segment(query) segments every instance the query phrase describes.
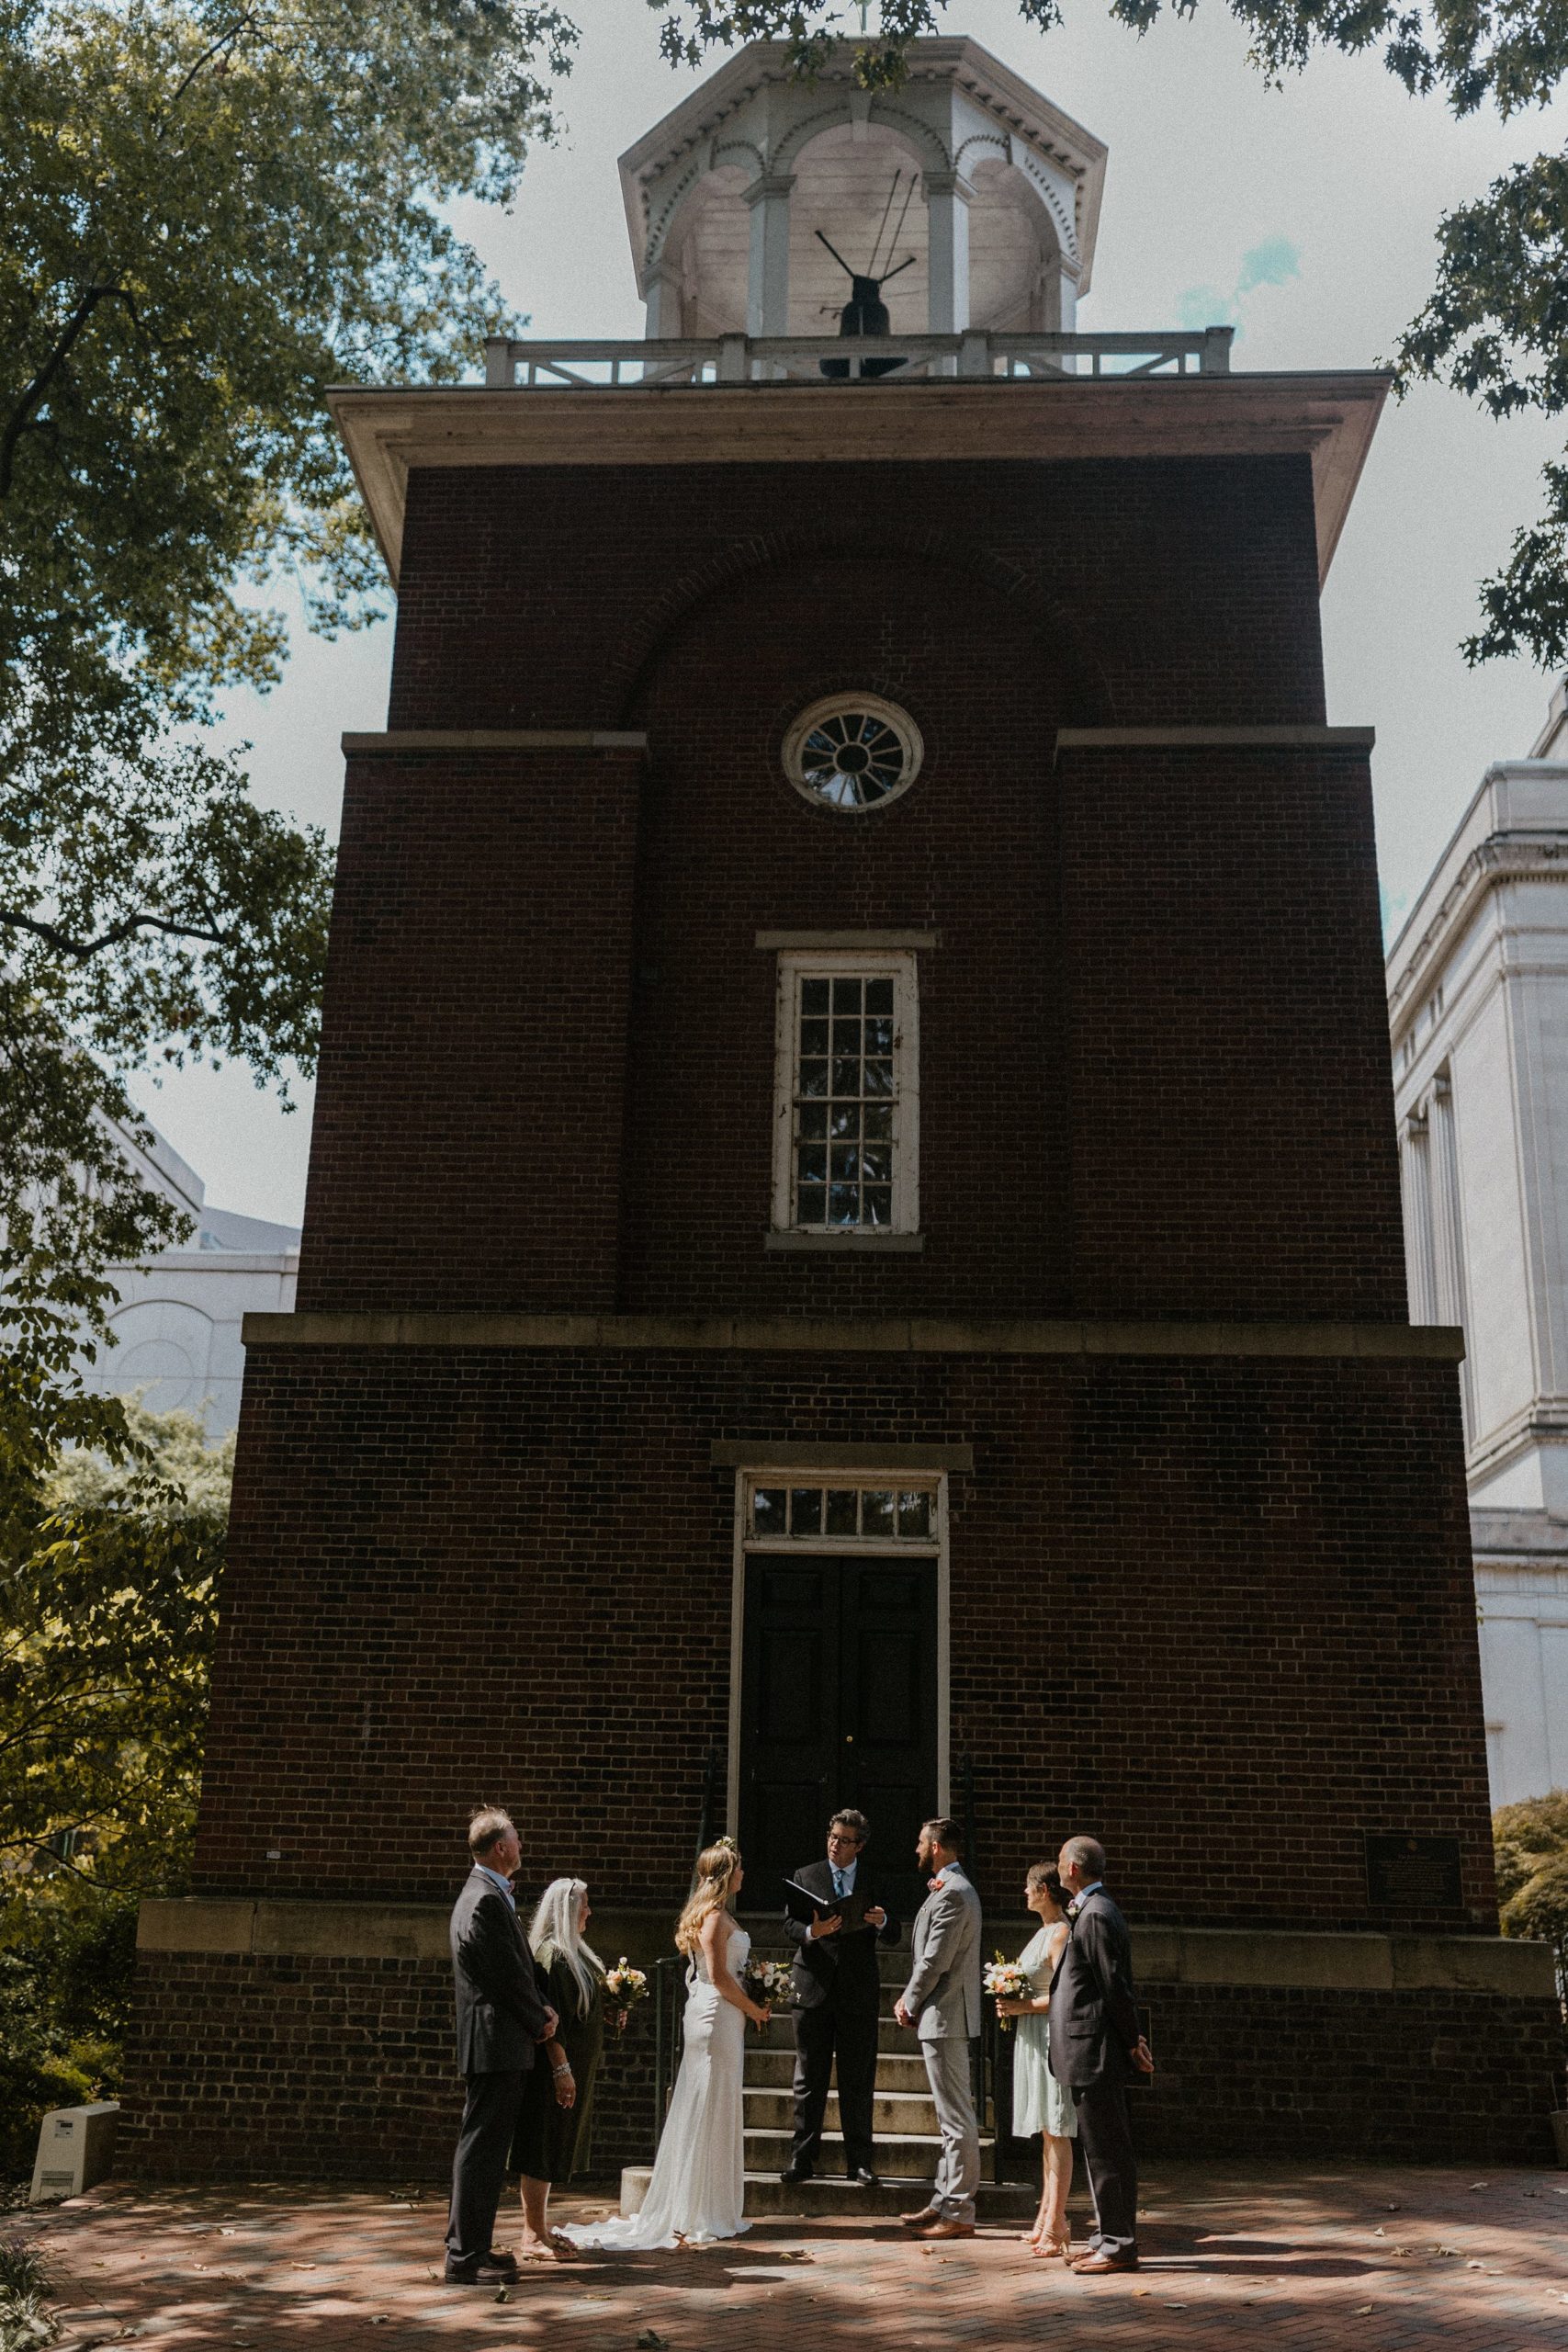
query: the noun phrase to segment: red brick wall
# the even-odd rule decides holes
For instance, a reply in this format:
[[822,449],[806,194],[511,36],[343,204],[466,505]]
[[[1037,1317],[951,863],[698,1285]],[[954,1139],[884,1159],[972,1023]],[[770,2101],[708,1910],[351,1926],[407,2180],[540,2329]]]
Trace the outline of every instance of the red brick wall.
[[[571,1870],[605,1906],[676,1904],[684,1891],[705,1752],[728,1726],[733,1476],[707,1466],[712,1437],[974,1443],[976,1467],[952,1488],[953,1752],[976,1759],[979,1882],[1009,1901],[1027,1864],[1073,1828],[1104,1833],[1129,1906],[1139,1918],[1495,1930],[1476,1642],[1454,1374],[1440,1365],[1329,1362],[310,1350],[253,1349],[198,1849],[198,1890],[442,1899],[461,1871],[463,1826],[474,1803],[508,1802],[531,1826],[524,1866],[530,1883]],[[1459,1835],[1464,1850],[1465,1915],[1368,1914],[1359,1838],[1363,1827]]]
[[[951,562],[968,578],[1000,582],[1042,623],[1073,686],[1077,723],[1210,724],[1315,722],[1325,718],[1310,460],[1301,458],[898,464],[893,451],[885,464],[416,469],[409,479],[389,725],[395,728],[565,728],[621,725],[641,666],[673,622],[715,588],[801,554],[836,551],[870,558],[891,583],[908,562]],[[882,665],[875,608],[835,613],[841,656]],[[962,648],[966,624],[964,579],[949,590],[942,621]]]
[[1309,1315],[1404,1322],[1407,1308],[1371,792],[1366,753],[1354,751],[1064,747],[1054,783],[1060,808],[1066,1071],[1072,1160],[1068,1220],[1073,1307],[1087,1313],[1284,1317]]
[[[416,473],[412,483],[392,712],[400,726],[623,723],[648,730],[647,769],[629,752],[408,753],[351,761],[299,1295],[301,1308],[518,1307],[702,1312],[1402,1316],[1405,1311],[1365,762],[1325,753],[1052,757],[1059,726],[1082,717],[1280,721],[1322,715],[1311,504],[1304,460],[1118,466],[678,469]],[[758,929],[939,930],[920,966],[922,1255],[769,1255],[775,959],[754,945]],[[852,820],[807,805],[781,774],[779,739],[807,700],[859,683],[908,705],[926,740],[922,775],[896,804]]]
[[636,751],[557,751],[357,756],[350,761],[328,969],[323,1037],[298,1295],[299,1307],[525,1303],[536,1309],[615,1306],[639,756]]

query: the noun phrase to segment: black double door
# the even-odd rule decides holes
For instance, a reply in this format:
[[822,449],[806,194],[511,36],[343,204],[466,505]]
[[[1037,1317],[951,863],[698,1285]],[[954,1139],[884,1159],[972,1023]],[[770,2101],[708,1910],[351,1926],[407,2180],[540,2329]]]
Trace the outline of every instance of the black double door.
[[922,1889],[914,1857],[920,1825],[937,1807],[937,1564],[932,1558],[751,1555],[746,1568],[741,1737],[740,1839],[747,1864],[746,1908],[769,1909],[782,1902],[782,1879],[824,1851],[828,1817],[840,1806],[854,1806],[868,1815],[880,1883],[908,1920]]

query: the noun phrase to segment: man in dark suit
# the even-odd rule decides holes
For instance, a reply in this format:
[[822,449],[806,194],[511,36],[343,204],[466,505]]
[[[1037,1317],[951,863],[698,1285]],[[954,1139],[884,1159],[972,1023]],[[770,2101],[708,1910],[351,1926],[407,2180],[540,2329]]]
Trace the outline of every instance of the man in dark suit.
[[474,1815],[468,1838],[473,1867],[450,1917],[450,1938],[456,1996],[458,2067],[467,2082],[467,2098],[454,2162],[445,2277],[448,2283],[498,2284],[516,2277],[515,2258],[492,2248],[492,2233],[526,2071],[536,2061],[536,2047],[555,2033],[558,2019],[542,1996],[534,1961],[523,1935],[511,1883],[520,1862],[520,1842],[508,1815],[489,1809]]
[[795,1875],[797,1883],[827,1904],[849,1902],[848,1914],[834,1912],[803,1922],[786,1913],[785,1930],[797,1948],[792,1973],[796,2053],[794,2081],[795,2127],[790,2163],[780,2177],[788,2184],[809,2179],[817,2168],[830,2078],[836,2062],[847,2175],[862,2186],[876,2185],[873,2120],[880,2001],[877,1946],[898,1941],[899,1925],[882,1902],[864,1849],[870,1832],[864,1815],[848,1809],[836,1814],[829,1826],[826,1860],[804,1865]]
[[1050,1987],[1050,2062],[1054,2074],[1075,2096],[1079,2137],[1093,2199],[1096,2222],[1086,2253],[1070,2265],[1081,2276],[1136,2268],[1136,2167],[1126,2106],[1126,2088],[1134,2069],[1152,2074],[1154,2062],[1140,2030],[1133,1984],[1131,1939],[1125,1919],[1102,1883],[1107,1860],[1102,1846],[1089,1837],[1074,1837],[1061,1848],[1058,1868],[1062,1883],[1073,1898],[1068,1906],[1069,1933]]

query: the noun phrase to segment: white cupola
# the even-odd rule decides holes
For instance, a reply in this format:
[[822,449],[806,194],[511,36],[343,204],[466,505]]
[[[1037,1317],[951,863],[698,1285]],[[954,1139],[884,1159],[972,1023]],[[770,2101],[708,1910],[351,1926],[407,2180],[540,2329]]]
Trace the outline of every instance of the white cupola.
[[811,82],[794,77],[784,43],[755,43],[739,53],[619,159],[628,227],[650,338],[832,334],[855,277],[882,280],[894,335],[974,330],[1072,332],[1077,301],[1089,288],[1107,148],[971,40],[941,38],[912,42],[906,83],[888,93],[862,91],[852,76],[856,43],[841,42]]

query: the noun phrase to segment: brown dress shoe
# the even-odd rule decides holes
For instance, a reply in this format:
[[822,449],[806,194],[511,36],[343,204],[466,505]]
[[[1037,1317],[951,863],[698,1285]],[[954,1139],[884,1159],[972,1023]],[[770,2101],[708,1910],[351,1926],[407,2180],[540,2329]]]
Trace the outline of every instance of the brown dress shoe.
[[974,2237],[976,2233],[975,2224],[938,2216],[918,2233],[925,2239],[942,2240]]
[[903,2215],[900,2219],[903,2226],[912,2231],[922,2230],[939,2217],[934,2209],[928,2207],[916,2212]]
[[1114,2272],[1134,2271],[1139,2266],[1136,2255],[1110,2255],[1097,2250],[1069,2264],[1076,2275],[1103,2275]]

